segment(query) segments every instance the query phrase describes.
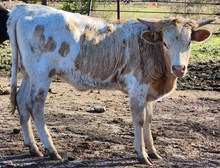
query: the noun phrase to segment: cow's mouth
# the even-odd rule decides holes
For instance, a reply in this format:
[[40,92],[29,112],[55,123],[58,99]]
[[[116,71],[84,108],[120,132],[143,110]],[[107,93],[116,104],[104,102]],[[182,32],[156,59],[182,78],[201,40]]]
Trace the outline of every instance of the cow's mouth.
[[178,78],[184,77],[185,76],[185,72],[173,72],[174,75]]

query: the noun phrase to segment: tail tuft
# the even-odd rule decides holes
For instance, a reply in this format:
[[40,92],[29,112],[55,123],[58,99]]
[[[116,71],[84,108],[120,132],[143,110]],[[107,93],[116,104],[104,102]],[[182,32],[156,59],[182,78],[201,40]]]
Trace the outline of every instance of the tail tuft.
[[11,109],[10,113],[13,115],[15,113],[16,107],[17,105],[16,100],[17,86],[15,85],[11,85],[10,102],[11,100]]

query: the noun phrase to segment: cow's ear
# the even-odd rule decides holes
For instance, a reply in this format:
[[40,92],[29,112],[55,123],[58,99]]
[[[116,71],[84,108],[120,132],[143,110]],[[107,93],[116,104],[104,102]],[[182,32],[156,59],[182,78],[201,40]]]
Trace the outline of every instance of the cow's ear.
[[154,32],[144,31],[141,35],[141,36],[147,43],[154,44],[158,44],[156,43],[162,42],[162,38],[161,33]]
[[192,41],[202,42],[203,41],[209,38],[211,34],[211,32],[205,29],[200,29],[192,31],[191,37]]

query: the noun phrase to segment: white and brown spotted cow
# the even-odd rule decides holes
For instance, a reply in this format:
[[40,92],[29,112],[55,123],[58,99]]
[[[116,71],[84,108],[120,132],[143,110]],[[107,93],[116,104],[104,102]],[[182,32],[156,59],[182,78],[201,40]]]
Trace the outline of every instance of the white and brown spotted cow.
[[[33,120],[36,128],[45,147],[49,152],[52,159],[61,159],[53,143],[45,122],[44,111],[44,106],[50,84],[55,75],[65,80],[79,90],[96,89],[114,89],[121,90],[129,95],[129,100],[135,131],[135,148],[141,163],[152,164],[149,158],[160,158],[154,146],[150,127],[152,114],[152,102],[174,90],[176,85],[177,78],[186,75],[188,62],[190,54],[191,41],[203,41],[209,37],[211,33],[207,30],[198,28],[213,21],[214,20],[208,20],[198,23],[191,20],[179,18],[155,21],[145,21],[140,19],[120,24],[109,24],[102,20],[89,17],[78,14],[74,14],[54,9],[49,7],[32,5],[21,5],[15,7],[10,14],[7,26],[12,48],[12,56],[11,99],[13,110],[18,109],[25,143],[29,148],[31,154],[35,156],[43,156],[36,144],[33,134],[31,124],[31,117]],[[17,95],[16,93],[18,64],[23,69],[23,79]]]

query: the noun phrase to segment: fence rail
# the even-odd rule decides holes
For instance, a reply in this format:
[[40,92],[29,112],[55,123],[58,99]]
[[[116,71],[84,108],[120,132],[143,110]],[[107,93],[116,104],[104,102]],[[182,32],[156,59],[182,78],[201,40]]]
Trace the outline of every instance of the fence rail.
[[[155,2],[151,2],[150,0],[98,0],[47,0],[49,5],[53,4],[57,4],[66,3],[69,5],[77,4],[79,9],[72,10],[75,12],[82,13],[94,16],[93,14],[95,13],[95,16],[100,16],[99,13],[112,13],[116,19],[124,19],[121,14],[125,15],[127,13],[132,15],[132,13],[139,14],[153,14],[159,14],[167,16],[173,16],[178,15],[191,17],[192,16],[198,16],[205,18],[220,18],[220,1],[215,1],[203,2],[199,1],[193,2],[189,0],[176,1],[166,0],[155,0]],[[177,8],[174,10],[166,10],[165,11],[158,9],[157,11],[155,7],[149,7],[151,3],[155,3],[159,6],[171,7]],[[219,19],[215,22],[211,24],[216,27],[215,30],[220,31],[220,21]],[[36,1],[44,1],[42,0],[24,0],[30,3],[36,3]],[[114,6],[113,8],[108,8],[109,5]],[[209,10],[201,10],[206,7]],[[99,8],[92,8],[93,5],[97,7]],[[88,7],[84,7],[86,2]],[[131,5],[134,7],[130,9]],[[127,6],[125,7],[126,2]],[[79,7],[81,5],[82,8]],[[84,5],[81,4],[84,3]],[[123,6],[123,8],[120,7]]]
[[[173,1],[168,2],[162,1],[156,1],[157,5],[160,6],[173,6],[178,5],[182,7],[182,12],[181,10],[171,11],[157,11],[149,10],[134,10],[120,9],[120,4],[122,5],[124,3],[122,2],[119,3],[120,0],[116,0],[115,1],[107,2],[110,4],[115,3],[116,6],[116,1],[117,1],[117,7],[114,8],[116,9],[91,9],[93,13],[94,12],[117,12],[117,19],[121,19],[120,15],[123,13],[130,13],[157,14],[175,15],[192,16],[199,15],[201,18],[201,16],[213,18],[218,18],[220,15],[220,3],[218,2],[188,2],[187,0],[179,2]],[[155,2],[151,2],[144,0],[133,0],[130,5],[136,6],[145,5],[148,3],[148,5],[151,3],[155,3]],[[215,22],[211,24],[216,27],[216,26],[218,27],[214,30],[220,32],[220,28],[219,26],[220,24],[219,19]],[[102,0],[93,0],[93,3],[96,3],[101,5],[106,6],[106,1]],[[216,10],[209,10],[208,12],[200,10],[204,7],[204,8],[208,8],[214,9]],[[197,11],[194,12],[192,9],[196,8],[197,6]],[[189,9],[187,8],[191,8],[191,12]]]
[[[185,14],[190,15],[213,15],[211,16],[216,15],[218,14],[214,13],[200,13],[186,12],[188,13],[182,12],[162,12],[148,11],[132,11],[126,10],[122,10],[119,12],[130,13],[128,12],[143,13],[151,13],[166,14],[174,14],[187,15]],[[90,11],[103,12],[117,12],[117,10],[92,10]]]

